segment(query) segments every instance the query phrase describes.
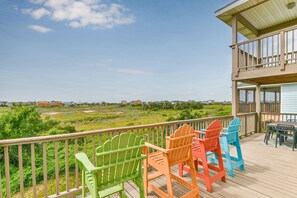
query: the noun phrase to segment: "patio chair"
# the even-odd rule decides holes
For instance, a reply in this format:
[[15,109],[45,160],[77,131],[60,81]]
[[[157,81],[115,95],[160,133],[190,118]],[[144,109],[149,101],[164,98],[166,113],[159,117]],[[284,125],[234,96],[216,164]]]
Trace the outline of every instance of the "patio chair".
[[[224,166],[227,167],[228,172],[229,176],[234,176],[233,170],[237,168],[240,168],[240,170],[244,170],[244,161],[242,155],[240,141],[238,133],[239,133],[240,127],[240,119],[236,116],[229,124],[227,128],[224,128],[223,132],[221,132],[220,142],[221,148],[222,149],[224,153],[222,155],[225,160],[224,162]],[[209,160],[214,163],[218,164],[217,155],[213,156],[213,152],[208,154],[209,155],[208,160]],[[232,146],[236,147],[237,155],[238,156],[231,156],[230,149],[229,145],[230,146]]]
[[279,144],[282,145],[284,141],[284,139],[289,138],[287,137],[292,137],[293,139],[292,149],[294,152],[294,148],[297,148],[297,131],[294,126],[295,125],[283,124],[278,124],[276,128],[276,138],[275,147],[277,148],[278,141],[279,139]]
[[[201,134],[203,138],[194,138],[193,153],[194,161],[196,170],[196,176],[206,181],[206,185],[207,191],[212,192],[211,182],[212,183],[220,179],[224,182],[226,182],[226,171],[225,173],[223,162],[219,139],[221,130],[222,130],[222,126],[219,120],[215,120],[208,126],[205,132],[199,131],[195,131],[197,135],[196,137]],[[212,152],[217,156],[218,162],[218,166],[215,166],[208,163],[207,156],[207,152]],[[179,175],[182,176],[184,171],[189,172],[189,168],[185,166],[185,163],[180,163],[179,168]],[[198,173],[198,165],[202,165],[204,174]],[[209,169],[217,172],[212,178],[209,173]]]
[[[193,197],[198,198],[199,194],[199,190],[196,179],[195,172],[195,168],[193,159],[192,150],[193,137],[195,136],[194,129],[188,125],[184,124],[184,125],[178,128],[170,137],[166,137],[166,148],[164,149],[151,144],[147,142],[144,152],[148,157],[145,161],[144,168],[145,193],[147,196],[148,188],[152,189],[158,195],[163,198],[167,197],[172,198],[174,197],[173,189],[171,181],[173,179],[186,187],[191,190],[181,197],[186,198],[191,198]],[[171,167],[178,164],[183,162],[190,167],[191,178],[192,182],[190,183],[174,174],[171,173]],[[165,174],[166,180],[167,190],[167,194],[153,184],[148,181],[150,181]],[[157,170],[157,171],[149,175],[148,174],[148,164]],[[148,153],[148,149],[150,148],[157,151],[149,154]]]
[[96,165],[93,165],[85,153],[78,153],[75,155],[77,163],[82,171],[82,198],[86,197],[86,191],[85,187],[87,186],[90,192],[92,198],[100,198],[108,196],[115,193],[119,193],[121,197],[128,197],[124,192],[124,182],[131,180],[139,187],[140,197],[144,198],[144,192],[142,174],[142,161],[147,157],[141,153],[144,146],[144,140],[132,133],[123,133],[118,136],[113,137],[111,140],[107,140],[104,144],[96,149]]
[[268,140],[271,138],[273,138],[273,134],[276,133],[275,127],[268,126],[268,124],[274,122],[274,120],[270,119],[272,120],[267,121],[266,124],[266,133],[264,137],[264,143],[267,144],[268,144]]

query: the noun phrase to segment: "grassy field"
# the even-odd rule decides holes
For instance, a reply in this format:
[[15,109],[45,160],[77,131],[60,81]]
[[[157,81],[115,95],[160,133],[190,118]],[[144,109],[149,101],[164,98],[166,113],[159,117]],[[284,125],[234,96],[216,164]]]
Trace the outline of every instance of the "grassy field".
[[[146,110],[141,107],[124,106],[116,105],[101,106],[86,106],[64,107],[57,107],[39,108],[38,110],[43,118],[49,117],[51,119],[57,120],[64,124],[69,124],[74,125],[77,131],[83,131],[101,129],[148,124],[166,122],[169,117],[177,117],[183,110]],[[226,115],[231,115],[231,105],[214,104],[216,105],[204,105],[203,109],[196,110],[192,110],[192,114],[197,113],[201,117],[206,117]],[[55,180],[53,177],[49,177],[48,183],[49,187],[49,194],[53,194],[55,191]],[[37,191],[38,197],[43,196],[43,185],[39,184],[37,187]],[[33,192],[32,188],[27,188],[25,192],[25,197],[33,197]],[[61,182],[61,186],[65,186],[65,174],[60,174]],[[10,108],[4,107],[0,108],[0,115],[5,112],[9,111]],[[75,180],[72,171],[70,174],[70,181],[74,182]],[[20,197],[20,193],[15,193],[12,197]],[[44,133],[39,135],[45,135]],[[62,159],[64,159],[62,155]]]
[[[145,110],[140,107],[132,107],[130,106],[122,107],[118,105],[112,105],[110,106],[88,106],[66,107],[42,108],[39,109],[43,117],[49,117],[52,119],[58,120],[66,124],[71,124],[75,126],[77,131],[83,131],[101,129],[111,128],[118,127],[131,126],[155,123],[164,122],[170,117],[175,117],[179,115],[182,110],[158,110],[154,111],[150,110]],[[193,113],[199,113],[203,117],[215,116],[224,115],[231,115],[231,105],[221,105],[217,104],[215,105],[205,105],[203,109],[197,110],[193,110]]]

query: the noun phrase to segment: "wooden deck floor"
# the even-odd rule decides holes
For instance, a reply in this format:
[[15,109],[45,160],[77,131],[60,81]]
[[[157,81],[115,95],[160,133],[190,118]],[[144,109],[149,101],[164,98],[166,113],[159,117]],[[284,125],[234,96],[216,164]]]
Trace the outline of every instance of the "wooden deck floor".
[[[268,197],[275,197],[279,198],[286,197],[297,197],[297,151],[293,151],[289,148],[276,148],[272,145],[264,145],[263,140],[264,134],[255,134],[241,140],[243,154],[245,161],[245,171],[236,170],[234,178],[227,176],[227,182],[225,183],[219,181],[213,184],[213,193],[207,193],[205,186],[205,182],[200,179],[197,179],[200,190],[200,197],[226,197],[230,198],[235,197],[249,197],[253,198]],[[131,197],[139,197],[137,186],[131,183],[125,184],[126,193]],[[188,190],[173,180],[174,191],[175,197],[181,197]],[[165,179],[163,176],[154,181],[155,185],[159,186],[161,189],[166,190]],[[155,193],[150,192],[148,197],[158,197]],[[173,172],[177,173],[177,167],[173,167]],[[186,178],[190,179],[189,175],[184,174]],[[118,195],[114,195],[113,197],[118,197]]]

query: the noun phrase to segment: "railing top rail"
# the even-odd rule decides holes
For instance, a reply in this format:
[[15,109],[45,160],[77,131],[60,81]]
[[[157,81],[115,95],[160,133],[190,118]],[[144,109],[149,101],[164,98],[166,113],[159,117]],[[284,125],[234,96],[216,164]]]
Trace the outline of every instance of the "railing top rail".
[[297,116],[297,113],[278,113],[270,112],[272,113],[267,112],[264,112],[260,114],[267,115],[272,115],[270,114],[275,115],[290,115]]
[[246,40],[248,41],[243,41],[236,44],[230,45],[230,47],[232,47],[236,45],[241,45],[255,41],[261,39],[266,38],[272,36],[274,36],[281,33],[281,32],[285,32],[297,29],[297,25],[296,25],[283,29],[279,30],[265,34],[262,35],[258,37],[252,39]]
[[223,119],[234,118],[232,117],[234,116],[231,115],[227,116],[221,116],[202,118],[197,119],[183,120],[167,122],[152,124],[133,126],[125,127],[113,128],[98,130],[87,131],[83,132],[79,132],[64,134],[52,135],[46,136],[42,136],[23,138],[12,139],[0,140],[0,147],[6,146],[19,145],[35,143],[42,142],[56,141],[70,139],[78,138],[98,134],[102,134],[106,133],[133,130],[141,129],[146,128],[150,128],[164,126],[168,126],[176,124],[192,123],[192,122],[209,120],[212,119]]
[[239,113],[236,115],[241,116],[250,115],[254,115],[258,113],[255,112],[251,112],[247,113]]

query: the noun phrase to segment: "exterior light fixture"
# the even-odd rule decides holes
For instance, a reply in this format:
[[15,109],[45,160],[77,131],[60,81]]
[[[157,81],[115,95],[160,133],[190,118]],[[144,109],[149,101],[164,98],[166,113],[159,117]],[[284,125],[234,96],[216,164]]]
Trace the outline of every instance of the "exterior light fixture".
[[293,0],[285,0],[285,2],[287,9],[292,9],[296,6],[296,2]]

